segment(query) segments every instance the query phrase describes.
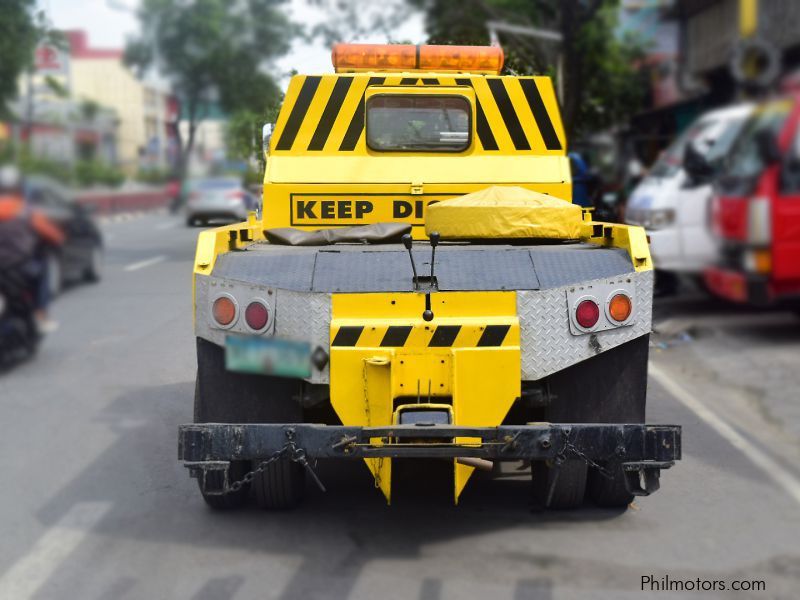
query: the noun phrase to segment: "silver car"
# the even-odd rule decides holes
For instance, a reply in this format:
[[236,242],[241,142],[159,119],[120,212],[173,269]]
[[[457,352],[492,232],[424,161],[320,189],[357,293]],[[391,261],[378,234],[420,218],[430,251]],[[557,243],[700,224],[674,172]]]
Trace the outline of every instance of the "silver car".
[[189,181],[186,205],[186,216],[187,226],[206,225],[211,220],[222,219],[226,220],[241,221],[245,220],[249,211],[257,210],[259,201],[235,178],[208,178]]

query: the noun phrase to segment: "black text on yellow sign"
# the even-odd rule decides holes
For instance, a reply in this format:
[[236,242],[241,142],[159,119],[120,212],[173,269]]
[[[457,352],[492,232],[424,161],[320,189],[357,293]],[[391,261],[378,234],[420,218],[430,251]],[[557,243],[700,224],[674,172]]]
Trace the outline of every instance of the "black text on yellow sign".
[[291,226],[340,226],[359,225],[382,222],[408,222],[420,226],[424,225],[425,208],[431,203],[454,197],[457,193],[415,195],[387,194],[290,194]]

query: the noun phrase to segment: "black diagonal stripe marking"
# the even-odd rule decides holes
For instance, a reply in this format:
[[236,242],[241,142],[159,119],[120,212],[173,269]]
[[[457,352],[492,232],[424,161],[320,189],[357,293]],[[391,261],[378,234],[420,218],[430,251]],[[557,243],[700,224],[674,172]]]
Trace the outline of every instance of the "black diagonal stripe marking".
[[400,347],[404,346],[410,334],[412,327],[410,326],[389,326],[380,344],[383,347]]
[[440,83],[438,79],[434,78],[423,78],[422,81],[424,85],[439,85]]
[[561,150],[562,146],[554,128],[535,81],[531,79],[521,79],[520,83],[533,115],[545,143],[546,148],[550,150]]
[[488,325],[485,329],[476,346],[501,346],[510,328],[510,325]]
[[419,80],[419,78],[402,78],[399,85],[403,86],[412,85],[416,85]]
[[498,78],[487,78],[486,80],[516,149],[519,150],[529,150],[531,149],[509,96],[502,79]]
[[317,76],[309,76],[304,81],[294,106],[293,107],[280,138],[276,146],[276,150],[291,150],[292,146],[320,82],[321,77]]
[[[484,150],[491,150],[495,151],[499,149],[490,126],[484,112],[480,100],[476,98],[476,128],[480,142]],[[470,79],[456,79],[457,85],[463,85],[473,87]]]
[[331,345],[334,346],[355,346],[357,343],[364,328],[363,326],[342,326],[337,332]]
[[452,346],[461,328],[461,325],[439,325],[436,329],[429,343],[429,347],[448,347]]
[[386,79],[382,77],[372,77],[369,80],[362,95],[339,148],[340,151],[350,151],[354,150],[364,128],[365,98],[366,88],[375,85],[382,85]]
[[323,150],[340,109],[353,81],[353,77],[340,77],[336,82],[321,117],[314,134],[308,146],[308,150],[313,151]]

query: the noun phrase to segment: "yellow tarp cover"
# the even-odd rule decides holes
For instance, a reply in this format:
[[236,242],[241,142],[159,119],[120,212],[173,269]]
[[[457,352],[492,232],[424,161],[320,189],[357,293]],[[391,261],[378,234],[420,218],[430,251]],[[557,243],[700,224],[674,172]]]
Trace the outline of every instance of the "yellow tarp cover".
[[425,233],[439,232],[443,239],[496,238],[540,238],[573,239],[581,237],[582,208],[564,200],[516,186],[493,186],[470,194],[432,204],[427,207]]

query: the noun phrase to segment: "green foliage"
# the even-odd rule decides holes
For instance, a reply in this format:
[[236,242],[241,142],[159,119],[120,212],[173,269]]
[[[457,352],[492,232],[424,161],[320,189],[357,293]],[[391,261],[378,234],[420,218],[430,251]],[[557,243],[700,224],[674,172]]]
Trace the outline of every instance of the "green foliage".
[[84,160],[76,163],[74,174],[75,183],[82,187],[87,187],[95,185],[104,185],[112,187],[118,187],[124,182],[125,178],[124,174],[117,168],[100,161],[94,160]]
[[500,36],[506,55],[506,72],[516,74],[545,74],[555,77],[557,70],[557,55],[561,52],[563,63],[561,86],[565,92],[561,101],[564,124],[570,139],[609,127],[625,120],[640,109],[646,86],[643,75],[636,71],[636,61],[643,56],[643,47],[636,39],[616,37],[615,33],[619,0],[464,0],[408,0],[414,5],[426,11],[426,26],[429,36],[428,43],[486,45],[489,39],[486,23],[491,20],[558,31],[563,37],[563,46],[521,35],[501,32]]
[[262,128],[265,123],[275,123],[280,107],[280,101],[275,101],[272,105],[259,112],[248,110],[240,110],[233,114],[227,123],[225,134],[226,144],[229,158],[248,162],[255,157],[260,164],[262,176],[265,164],[262,148]]
[[0,117],[7,118],[8,114],[7,102],[15,97],[17,93],[17,82],[19,77],[32,63],[35,46],[39,38],[39,30],[37,26],[37,18],[34,12],[35,0],[4,0],[0,12]]
[[181,173],[185,170],[185,159],[193,147],[195,126],[203,117],[201,110],[204,105],[216,103],[229,114],[241,111],[261,112],[278,98],[279,90],[274,81],[264,70],[269,60],[288,51],[291,38],[298,31],[279,8],[283,0],[253,0],[233,2],[226,0],[143,0],[138,14],[142,27],[142,37],[127,44],[125,62],[142,70],[155,66],[170,80],[189,122],[189,136],[182,143]]
[[148,168],[144,169],[140,169],[136,174],[135,179],[140,182],[151,184],[163,184],[168,182],[172,178],[172,174],[168,169],[154,168]]
[[28,146],[23,146],[18,157],[20,170],[25,174],[33,174],[46,176],[68,185],[77,185],[81,187],[87,187],[95,185],[103,185],[114,187],[121,185],[125,179],[125,175],[118,168],[98,160],[84,160],[78,161],[73,169],[67,164],[32,154]]
[[43,175],[67,184],[71,184],[73,180],[73,173],[69,166],[63,163],[53,161],[49,159],[33,155],[27,147],[23,147],[19,155],[19,168],[25,174],[34,174]]

